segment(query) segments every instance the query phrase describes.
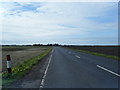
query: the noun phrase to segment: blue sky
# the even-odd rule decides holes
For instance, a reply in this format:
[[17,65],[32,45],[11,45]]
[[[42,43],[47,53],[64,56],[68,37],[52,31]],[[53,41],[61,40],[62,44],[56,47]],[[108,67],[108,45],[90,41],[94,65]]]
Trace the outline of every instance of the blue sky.
[[118,3],[116,2],[1,2],[0,5],[0,14],[2,22],[2,44],[27,44],[40,43],[44,44],[51,43],[68,44],[77,45],[98,45],[102,44],[107,45],[118,44]]

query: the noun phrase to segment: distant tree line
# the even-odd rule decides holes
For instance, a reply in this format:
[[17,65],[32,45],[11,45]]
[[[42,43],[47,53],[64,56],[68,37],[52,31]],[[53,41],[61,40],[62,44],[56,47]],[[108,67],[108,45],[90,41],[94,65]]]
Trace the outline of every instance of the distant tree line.
[[54,44],[45,44],[47,45],[41,44],[33,44],[33,46],[60,46],[62,45],[56,43]]
[[51,44],[47,43],[49,44],[39,44],[27,45],[14,45],[16,44],[12,45],[1,45],[4,46],[60,46],[62,45],[55,43],[56,44]]
[[50,43],[46,44],[39,44],[27,45],[14,45],[16,44],[12,45],[0,45],[1,46],[56,46],[69,47],[80,47],[78,46],[85,47],[93,47],[98,46],[96,47],[102,46],[106,46],[104,47],[109,46],[107,47],[112,46],[114,46],[112,47],[116,46],[120,47],[120,45],[62,45],[57,43],[53,44],[48,44]]

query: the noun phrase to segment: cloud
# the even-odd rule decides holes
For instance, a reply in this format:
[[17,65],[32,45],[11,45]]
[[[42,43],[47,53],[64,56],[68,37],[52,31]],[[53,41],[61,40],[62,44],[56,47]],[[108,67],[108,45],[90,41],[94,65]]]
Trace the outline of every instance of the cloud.
[[[2,3],[2,10],[3,10],[1,15],[2,17],[2,26],[3,44],[7,44],[18,43],[16,44],[23,43],[23,44],[30,43],[50,43],[57,42],[65,44],[69,43],[72,44],[79,44],[87,42],[85,43],[92,44],[90,43],[95,42],[101,38],[106,38],[106,39],[106,43],[110,44],[111,43],[115,44],[115,42],[111,42],[110,40],[107,40],[109,36],[109,38],[113,38],[112,40],[116,41],[117,35],[117,3],[91,3],[93,2],[85,3],[54,3],[26,3],[22,3],[17,2],[13,3]],[[104,42],[100,41],[100,42],[105,43],[105,40]],[[111,13],[114,12],[114,15]],[[93,38],[97,37],[96,38],[96,39]]]
[[1,2],[119,2],[119,0],[8,0],[10,1],[6,0],[2,0]]

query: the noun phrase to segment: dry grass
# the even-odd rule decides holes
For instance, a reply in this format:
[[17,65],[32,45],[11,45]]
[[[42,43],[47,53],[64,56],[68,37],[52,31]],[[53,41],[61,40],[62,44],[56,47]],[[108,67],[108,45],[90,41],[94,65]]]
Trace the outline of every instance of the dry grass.
[[[7,68],[6,67],[6,55],[10,54],[11,56],[12,67],[14,67],[23,62],[34,57],[38,56],[39,55],[47,49],[47,47],[32,47],[32,46],[26,49],[22,49],[12,50],[6,50],[8,51],[4,50],[2,52],[2,69],[4,72]],[[20,48],[22,48],[21,46]]]

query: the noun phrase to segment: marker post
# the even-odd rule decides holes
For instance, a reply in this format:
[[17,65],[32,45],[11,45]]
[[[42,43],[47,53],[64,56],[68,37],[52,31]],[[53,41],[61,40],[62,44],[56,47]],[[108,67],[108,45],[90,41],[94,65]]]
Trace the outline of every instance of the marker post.
[[10,55],[7,55],[7,65],[8,73],[11,74],[12,73],[11,70],[11,60]]

